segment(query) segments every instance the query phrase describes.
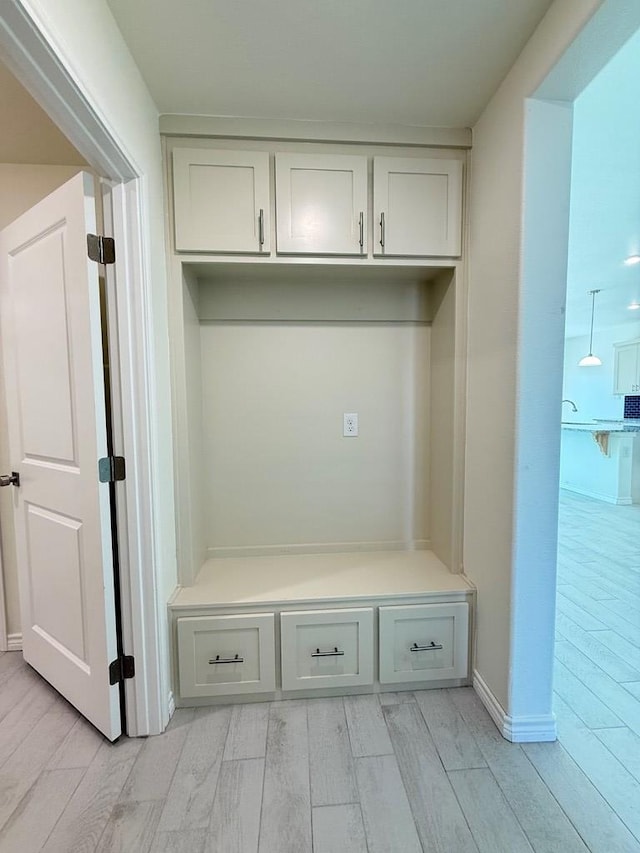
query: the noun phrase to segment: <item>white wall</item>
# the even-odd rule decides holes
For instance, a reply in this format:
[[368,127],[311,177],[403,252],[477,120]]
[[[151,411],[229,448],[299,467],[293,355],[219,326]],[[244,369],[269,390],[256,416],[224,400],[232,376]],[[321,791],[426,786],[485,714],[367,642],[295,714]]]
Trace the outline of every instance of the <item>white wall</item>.
[[80,171],[82,167],[78,165],[21,165],[0,163],[0,228],[3,228],[31,207]]
[[0,163],[54,165],[85,165],[83,158],[16,78],[0,60],[0,117],[2,124],[2,131],[0,135]]
[[[79,166],[55,166],[0,164],[0,230],[79,171]],[[9,488],[0,491],[0,524],[2,548],[2,567],[4,580],[7,635],[18,635],[21,631],[12,501]],[[8,430],[6,404],[2,369],[0,369],[0,472],[9,471],[8,450]]]
[[[256,548],[257,552],[289,545],[341,550],[347,547],[405,548],[428,537],[429,328],[406,324],[266,323],[203,323],[201,327],[205,477],[208,489],[205,494],[207,545],[216,550]],[[359,413],[359,437],[343,438],[343,416],[347,412]]]
[[470,193],[470,232],[469,343],[465,504],[464,562],[466,573],[478,587],[478,605],[476,671],[508,714],[511,709],[511,647],[515,637],[512,622],[512,584],[514,569],[514,485],[516,474],[516,420],[522,232],[523,179],[525,159],[525,99],[532,94],[581,28],[600,5],[596,0],[556,0],[473,129],[472,175]]
[[640,320],[634,323],[626,323],[597,330],[594,336],[594,352],[602,359],[602,365],[594,367],[578,367],[579,360],[588,353],[589,335],[567,338],[565,342],[563,397],[574,401],[579,410],[575,415],[571,410],[571,406],[565,403],[562,409],[562,419],[566,420],[617,419],[623,417],[624,405],[624,397],[613,395],[614,353],[613,344],[640,338]]
[[[640,24],[640,4],[627,0],[556,0],[474,128],[473,169],[470,197],[471,253],[466,477],[465,486],[465,568],[478,587],[477,674],[519,730],[518,740],[534,735],[538,721],[553,736],[550,687],[552,670],[557,485],[559,465],[559,419],[563,329],[562,317],[566,276],[569,105]],[[543,132],[545,125],[562,143],[558,151]],[[549,162],[548,175],[543,172],[545,147]],[[542,181],[542,194],[535,179]]]
[[[166,258],[164,244],[164,208],[161,151],[158,129],[158,113],[139,71],[104,0],[22,0],[23,7],[42,32],[99,117],[111,128],[117,128],[117,141],[141,178],[142,208],[141,230],[145,253],[143,265],[149,271],[150,291],[144,295],[153,377],[148,393],[154,418],[150,426],[152,462],[149,486],[153,508],[153,560],[146,570],[154,573],[157,583],[157,602],[163,634],[160,638],[164,657],[161,689],[163,703],[168,695],[169,669],[168,637],[163,616],[167,598],[174,589],[176,581],[176,559],[168,340]],[[87,155],[78,142],[80,153]]]

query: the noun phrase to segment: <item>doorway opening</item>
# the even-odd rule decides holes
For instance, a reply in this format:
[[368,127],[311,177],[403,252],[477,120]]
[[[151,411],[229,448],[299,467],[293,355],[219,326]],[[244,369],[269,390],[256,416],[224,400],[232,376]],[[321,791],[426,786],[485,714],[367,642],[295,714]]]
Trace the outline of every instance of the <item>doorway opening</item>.
[[[640,18],[636,10],[625,15],[615,3],[605,1],[526,104],[522,263],[519,322],[519,398],[516,443],[515,526],[512,607],[511,705],[515,714],[548,714],[548,739],[554,739],[557,730],[553,715],[553,673],[557,575],[558,489],[561,462],[560,419],[573,419],[586,412],[567,385],[562,393],[563,355],[565,348],[565,302],[570,248],[575,219],[577,152],[574,121],[580,115],[580,97],[638,30]],[[583,266],[578,282],[580,322],[587,323],[582,343],[588,345],[592,301],[589,291],[601,286],[590,285]],[[615,130],[605,124],[592,170],[603,171],[604,149],[609,156]],[[598,454],[606,443],[605,430],[595,429],[589,440]],[[601,197],[591,189],[584,215],[592,218]],[[593,351],[597,354],[597,301]],[[610,274],[600,269],[597,276],[611,282]],[[570,313],[573,299],[570,291],[568,309]],[[567,358],[573,345],[566,344]]]
[[[640,359],[640,287],[640,161],[637,156],[640,122],[635,86],[640,72],[640,30],[619,49],[575,101],[573,111],[573,144],[562,405],[554,702],[560,738],[568,727],[590,729],[632,775],[640,750],[640,612]],[[582,759],[569,738],[566,747],[580,765]],[[584,357],[592,350],[596,363],[584,364]]]
[[122,440],[127,460],[127,478],[123,486],[125,496],[118,506],[118,523],[124,557],[121,561],[124,647],[136,659],[136,678],[126,681],[128,733],[132,735],[157,734],[165,729],[170,713],[169,675],[167,637],[157,589],[157,527],[154,521],[155,494],[152,461],[156,447],[150,411],[154,381],[150,308],[151,269],[140,222],[146,221],[148,202],[138,169],[116,141],[119,134],[96,110],[68,71],[64,61],[45,34],[18,1],[10,0],[3,11],[0,33],[0,55],[11,72],[45,110],[96,173],[108,178],[108,207],[112,217],[114,235],[120,246],[113,283],[117,317],[117,353],[122,403],[115,430]]

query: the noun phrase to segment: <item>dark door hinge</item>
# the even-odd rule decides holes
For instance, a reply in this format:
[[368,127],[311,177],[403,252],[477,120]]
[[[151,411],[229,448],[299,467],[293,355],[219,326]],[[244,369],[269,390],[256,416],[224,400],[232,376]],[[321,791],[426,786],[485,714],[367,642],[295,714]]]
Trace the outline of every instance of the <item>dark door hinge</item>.
[[99,481],[102,483],[108,483],[122,481],[126,479],[126,473],[125,458],[120,456],[101,457],[98,462],[99,474]]
[[100,264],[115,264],[115,242],[113,238],[106,237],[99,235],[87,234],[87,243],[88,255],[90,259]]
[[132,679],[135,675],[135,665],[133,656],[123,655],[110,663],[109,668],[109,682],[111,686],[119,683],[126,679]]

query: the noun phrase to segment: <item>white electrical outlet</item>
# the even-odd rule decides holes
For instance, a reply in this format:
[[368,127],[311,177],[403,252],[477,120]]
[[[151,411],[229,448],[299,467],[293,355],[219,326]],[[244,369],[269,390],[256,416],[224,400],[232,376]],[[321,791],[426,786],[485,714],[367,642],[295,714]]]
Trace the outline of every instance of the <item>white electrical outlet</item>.
[[343,437],[358,437],[358,413],[343,413]]

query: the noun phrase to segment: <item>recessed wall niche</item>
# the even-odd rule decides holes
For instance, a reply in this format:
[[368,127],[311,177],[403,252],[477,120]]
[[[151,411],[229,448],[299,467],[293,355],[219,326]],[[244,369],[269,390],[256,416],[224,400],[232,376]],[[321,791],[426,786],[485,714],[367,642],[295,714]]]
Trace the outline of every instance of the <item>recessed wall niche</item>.
[[[452,435],[454,271],[407,268],[346,271],[336,265],[319,270],[271,265],[268,270],[229,265],[183,264],[185,334],[184,365],[189,466],[189,501],[194,545],[185,578],[194,577],[203,561],[217,557],[380,550],[436,549],[441,559],[450,566],[451,506],[450,468]],[[359,413],[359,436],[343,437],[343,413]]]

